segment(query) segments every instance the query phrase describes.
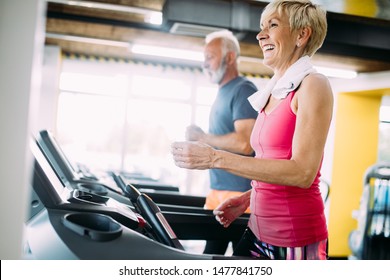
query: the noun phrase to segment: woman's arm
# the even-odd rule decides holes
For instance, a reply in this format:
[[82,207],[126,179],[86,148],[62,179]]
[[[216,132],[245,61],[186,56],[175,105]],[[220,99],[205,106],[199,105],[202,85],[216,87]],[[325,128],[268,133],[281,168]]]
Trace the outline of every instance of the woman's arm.
[[287,185],[308,188],[312,183],[317,173],[321,161],[333,111],[333,95],[328,81],[322,74],[312,74],[305,78],[301,86],[297,92],[292,102],[294,111],[296,111],[297,118],[295,131],[293,139],[292,154],[292,158],[288,160],[266,159],[250,158],[237,155],[227,152],[214,149],[206,144],[195,142],[180,142],[172,144],[172,151],[176,165],[180,167],[194,169],[206,169],[213,168],[222,169],[243,177],[273,184]]
[[213,213],[216,217],[216,219],[219,223],[225,227],[227,227],[236,219],[244,213],[249,206],[250,200],[251,190],[250,190],[238,196],[232,197],[228,199],[223,202],[215,209],[214,209]]

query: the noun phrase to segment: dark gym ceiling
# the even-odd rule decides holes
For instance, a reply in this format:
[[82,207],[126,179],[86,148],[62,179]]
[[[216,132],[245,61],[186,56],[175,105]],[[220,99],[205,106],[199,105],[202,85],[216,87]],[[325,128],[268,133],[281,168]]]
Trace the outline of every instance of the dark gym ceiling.
[[[270,1],[206,0],[95,0],[91,1],[47,0],[46,35],[46,45],[59,45],[64,52],[89,55],[131,59],[151,59],[147,57],[140,57],[130,51],[130,47],[135,44],[158,46],[202,52],[205,34],[215,29],[228,28],[236,34],[240,41],[242,57],[239,66],[241,72],[263,75],[271,75],[270,70],[261,64],[262,55],[255,38],[258,31],[259,19],[262,8]],[[325,6],[328,11],[328,34],[323,46],[312,59],[316,65],[357,71],[361,73],[390,70],[390,0],[346,0],[342,1],[314,0],[314,2]],[[162,16],[163,21],[160,26],[148,23],[150,16],[155,14]]]

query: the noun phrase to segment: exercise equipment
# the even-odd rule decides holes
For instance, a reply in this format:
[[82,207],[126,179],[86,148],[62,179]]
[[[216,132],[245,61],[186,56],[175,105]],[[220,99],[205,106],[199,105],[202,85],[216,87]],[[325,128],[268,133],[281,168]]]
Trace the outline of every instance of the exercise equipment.
[[[149,197],[130,184],[126,184],[125,188],[119,196],[122,200],[116,200],[109,191],[105,192],[99,188],[93,190],[73,187],[81,182],[77,180],[66,182],[50,160],[40,147],[37,141],[31,141],[31,149],[34,160],[34,173],[32,184],[31,206],[26,225],[26,254],[37,259],[217,259],[232,258],[218,255],[204,255],[185,252],[180,242],[181,239],[208,239],[218,237],[224,239],[230,239],[232,233],[238,234],[244,229],[247,223],[247,217],[241,217],[227,230],[218,224],[210,211],[193,207],[188,207],[177,205],[158,205]],[[89,179],[81,183],[92,182],[96,185],[96,179]]]
[[349,246],[353,255],[349,258],[358,259],[390,259],[390,163],[383,162],[375,164],[367,169],[364,176],[364,184],[363,191],[360,202],[360,207],[355,217],[358,221],[358,225],[357,229],[351,232],[349,238]]
[[[78,188],[83,188],[95,192],[99,192],[103,195],[112,192],[123,194],[122,190],[117,186],[111,177],[112,171],[108,171],[97,175],[90,171],[90,169],[84,164],[79,163],[77,164],[72,163],[63,151],[55,138],[51,132],[47,130],[41,130],[37,136],[37,142],[39,146],[62,181],[67,185],[75,183],[78,183]],[[137,174],[132,175],[131,173],[121,172],[122,176],[125,177],[127,182],[140,189],[145,190],[150,190],[179,193],[179,188],[175,186],[164,184],[156,180]]]
[[[55,138],[48,130],[41,130],[37,136],[36,139],[38,145],[64,186],[79,190],[79,192],[73,192],[75,201],[79,195],[83,195],[85,200],[85,193],[89,193],[94,194],[94,199],[98,196],[108,196],[122,203],[129,204],[130,202],[125,193],[126,184],[130,183],[127,178],[132,175],[129,173],[108,171],[103,178],[90,172],[86,166],[82,165],[81,171],[74,166],[62,150]],[[145,180],[139,173],[136,177],[138,181],[144,181],[135,187],[147,195],[164,209],[172,209],[171,205],[175,207],[175,211],[193,211],[202,212],[205,199],[205,197],[197,196],[183,195],[178,192],[178,188],[171,186],[162,184],[155,181]],[[133,187],[132,181],[129,181]],[[180,205],[185,207],[179,207]]]

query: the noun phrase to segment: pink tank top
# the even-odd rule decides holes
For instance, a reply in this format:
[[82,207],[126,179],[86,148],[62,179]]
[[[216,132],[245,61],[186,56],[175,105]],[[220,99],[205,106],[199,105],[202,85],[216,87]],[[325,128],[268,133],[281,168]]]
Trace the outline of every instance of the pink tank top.
[[[251,214],[249,222],[249,226],[258,239],[271,245],[285,247],[300,247],[326,239],[328,235],[324,210],[324,206],[318,184],[319,184],[320,170],[317,175],[311,187],[307,189],[291,186],[275,185],[253,180],[252,182],[251,205]],[[296,117],[290,106],[293,97],[296,92],[292,92],[284,99],[268,115],[262,110],[258,116],[251,137],[251,144],[256,153],[256,158],[280,159],[290,159],[292,155],[292,142],[295,129]]]

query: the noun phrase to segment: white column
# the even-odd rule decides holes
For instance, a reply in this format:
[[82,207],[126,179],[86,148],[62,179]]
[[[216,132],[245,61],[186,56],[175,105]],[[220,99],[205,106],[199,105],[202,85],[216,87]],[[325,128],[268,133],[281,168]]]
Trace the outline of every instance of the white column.
[[0,150],[0,218],[1,223],[0,256],[1,260],[10,259],[18,259],[22,258],[23,229],[26,213],[32,167],[31,156],[29,152],[29,139],[34,126],[40,89],[43,45],[44,47],[44,34],[46,2],[42,0],[0,0],[0,40],[1,44],[0,53],[0,131],[1,135]]

